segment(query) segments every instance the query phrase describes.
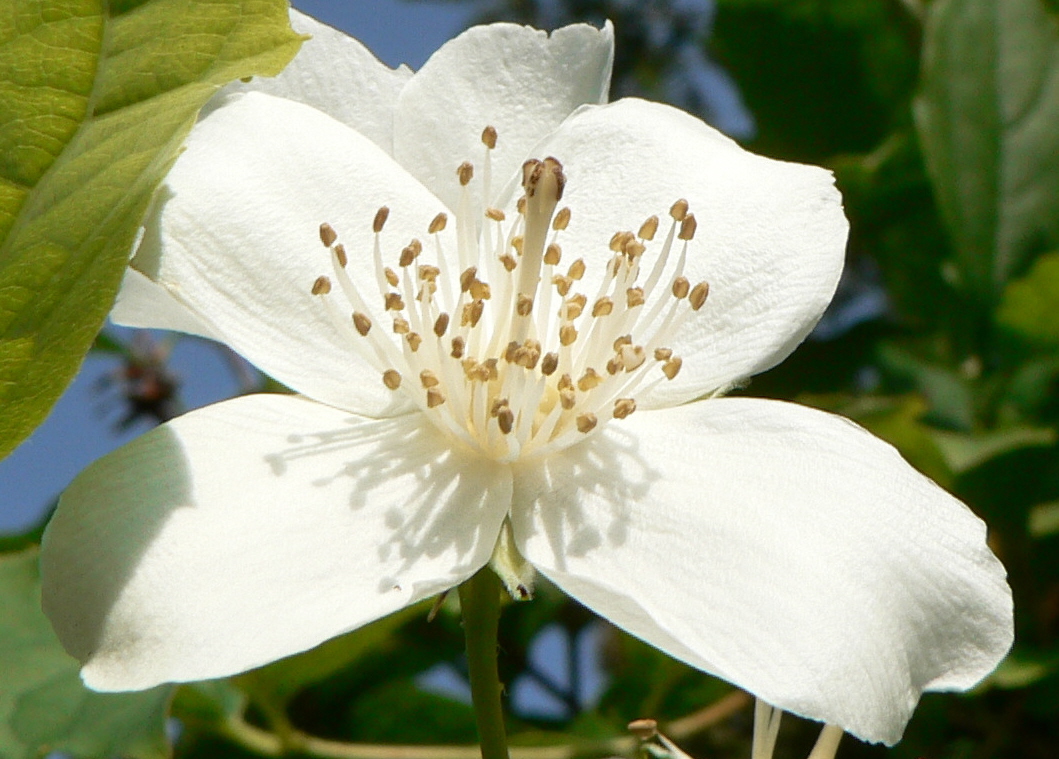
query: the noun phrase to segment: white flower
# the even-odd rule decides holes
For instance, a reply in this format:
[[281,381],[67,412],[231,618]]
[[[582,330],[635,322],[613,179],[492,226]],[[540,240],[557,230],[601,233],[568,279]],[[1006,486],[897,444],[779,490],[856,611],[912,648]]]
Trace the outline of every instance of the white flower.
[[[612,53],[612,30],[573,25],[550,35],[506,24],[473,29],[446,45],[417,73],[387,70],[354,41],[298,15],[315,37],[283,76],[253,92],[229,94],[200,122],[163,187],[116,314],[128,324],[181,328],[220,339],[301,395],[246,396],[186,414],[93,464],[66,491],[44,541],[45,608],[92,688],[118,690],[228,675],[304,649],[463,582],[492,558],[515,591],[532,581],[528,563],[586,606],[683,661],[727,679],[780,708],[830,723],[868,740],[895,743],[923,690],[967,689],[992,669],[1012,641],[1011,600],[1003,569],[985,544],[985,527],[966,507],[909,467],[893,449],[844,419],[787,403],[716,395],[782,360],[810,331],[833,294],[842,264],[847,225],[827,171],[755,157],[686,113],[635,99],[604,105]],[[519,214],[523,161],[553,156],[526,169],[533,196]]]

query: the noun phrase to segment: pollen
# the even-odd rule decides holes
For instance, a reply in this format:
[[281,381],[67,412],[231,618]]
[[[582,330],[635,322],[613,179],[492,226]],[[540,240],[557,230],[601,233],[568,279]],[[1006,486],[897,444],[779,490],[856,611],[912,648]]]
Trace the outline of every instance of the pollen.
[[[349,346],[373,366],[396,401],[417,405],[452,442],[499,461],[531,458],[579,444],[628,418],[656,385],[677,379],[684,361],[673,350],[685,322],[708,315],[709,284],[690,282],[684,268],[698,231],[689,201],[681,199],[645,218],[641,217],[586,246],[580,220],[590,229],[592,209],[560,206],[568,181],[561,161],[553,157],[527,160],[521,169],[522,194],[509,206],[494,205],[491,156],[500,138],[495,127],[485,126],[476,156],[453,167],[461,201],[450,209],[427,209],[419,223],[409,227],[409,216],[424,210],[382,206],[373,215],[367,250],[339,238],[340,231],[325,221],[318,230],[332,267],[307,285],[315,307],[325,309],[337,327],[351,331]],[[372,329],[377,320],[393,328]]]

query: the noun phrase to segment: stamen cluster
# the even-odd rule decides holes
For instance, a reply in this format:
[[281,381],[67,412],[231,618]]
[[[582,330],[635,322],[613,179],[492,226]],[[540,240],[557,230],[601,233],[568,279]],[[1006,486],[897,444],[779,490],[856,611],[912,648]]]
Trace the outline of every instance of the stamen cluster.
[[[566,181],[560,161],[550,157],[524,163],[521,195],[513,221],[497,207],[476,208],[468,188],[474,177],[474,167],[465,161],[455,172],[463,189],[456,217],[458,273],[447,269],[441,234],[448,224],[448,214],[438,213],[425,232],[434,238],[435,263],[423,262],[423,242],[414,238],[400,251],[394,268],[384,262],[382,236],[390,210],[382,206],[373,218],[375,293],[362,281],[354,282],[347,270],[349,255],[328,223],[320,225],[320,241],[330,250],[334,278],[349,305],[335,302],[331,276],[319,276],[311,287],[343,330],[351,329],[354,348],[377,369],[386,387],[411,399],[442,431],[485,455],[503,461],[542,455],[573,444],[612,419],[624,419],[636,410],[636,395],[677,376],[683,362],[667,345],[686,318],[703,307],[709,290],[706,282],[693,285],[683,274],[688,242],[693,239],[697,225],[686,200],[677,200],[668,211],[673,223],[644,282],[640,283],[641,265],[659,230],[659,217],[651,216],[635,231],[616,231],[610,240],[604,275],[593,297],[578,289],[589,266],[580,257],[565,266],[561,238],[573,218],[569,207],[557,209]],[[490,151],[496,146],[497,132],[488,126],[481,137],[486,149],[482,197],[489,197]],[[376,325],[369,314],[384,312],[387,324]],[[669,267],[670,252],[679,245],[676,263]],[[369,309],[367,298],[376,298],[380,309]]]

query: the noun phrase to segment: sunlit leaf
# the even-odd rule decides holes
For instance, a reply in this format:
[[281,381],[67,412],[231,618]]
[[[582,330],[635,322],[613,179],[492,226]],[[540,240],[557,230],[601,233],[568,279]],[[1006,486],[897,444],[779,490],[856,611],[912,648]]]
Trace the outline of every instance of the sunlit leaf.
[[1053,445],[1056,439],[1056,433],[1050,429],[1020,427],[981,434],[967,434],[933,430],[932,435],[950,468],[954,473],[961,474],[993,458],[1022,448]]
[[1059,252],[1053,252],[1040,257],[1026,276],[1012,282],[1005,289],[997,317],[1001,324],[1018,332],[1031,341],[1059,346]]
[[1007,281],[1022,272],[1033,255],[1059,243],[1059,91],[1059,17],[1041,0],[936,0],[929,5],[925,34],[922,85],[915,109],[916,123],[938,200],[954,243],[956,271],[961,288],[982,304],[994,305]]
[[153,192],[171,164],[199,109],[218,87],[238,77],[277,73],[297,50],[301,40],[289,29],[286,0],[6,0],[0,15],[0,456],[5,455],[42,420],[77,370],[114,299],[130,249]]
[[6,759],[33,759],[50,751],[62,751],[81,759],[106,759],[117,755],[139,759],[160,759],[168,755],[169,747],[165,732],[165,719],[172,688],[166,685],[138,693],[101,694],[88,691],[79,680],[79,664],[64,652],[41,610],[37,550],[33,549],[0,557],[0,658],[0,755]]

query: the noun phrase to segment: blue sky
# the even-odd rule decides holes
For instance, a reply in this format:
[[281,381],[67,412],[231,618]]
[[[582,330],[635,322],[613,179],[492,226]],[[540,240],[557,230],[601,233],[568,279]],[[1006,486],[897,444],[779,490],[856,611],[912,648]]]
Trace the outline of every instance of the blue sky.
[[[114,424],[120,413],[110,396],[109,414],[97,388],[100,378],[119,368],[119,363],[110,357],[89,356],[78,377],[57,405],[46,422],[9,457],[0,462],[0,532],[18,532],[35,523],[72,478],[92,461],[148,429],[146,425],[138,425],[123,434],[115,434]],[[474,4],[410,2],[399,0],[295,0],[296,7],[363,40],[387,65],[395,66],[403,62],[417,69],[439,45],[468,26]],[[239,389],[224,356],[216,347],[200,341],[187,339],[177,342],[170,365],[182,380],[182,398],[188,407],[200,406],[232,395]]]

